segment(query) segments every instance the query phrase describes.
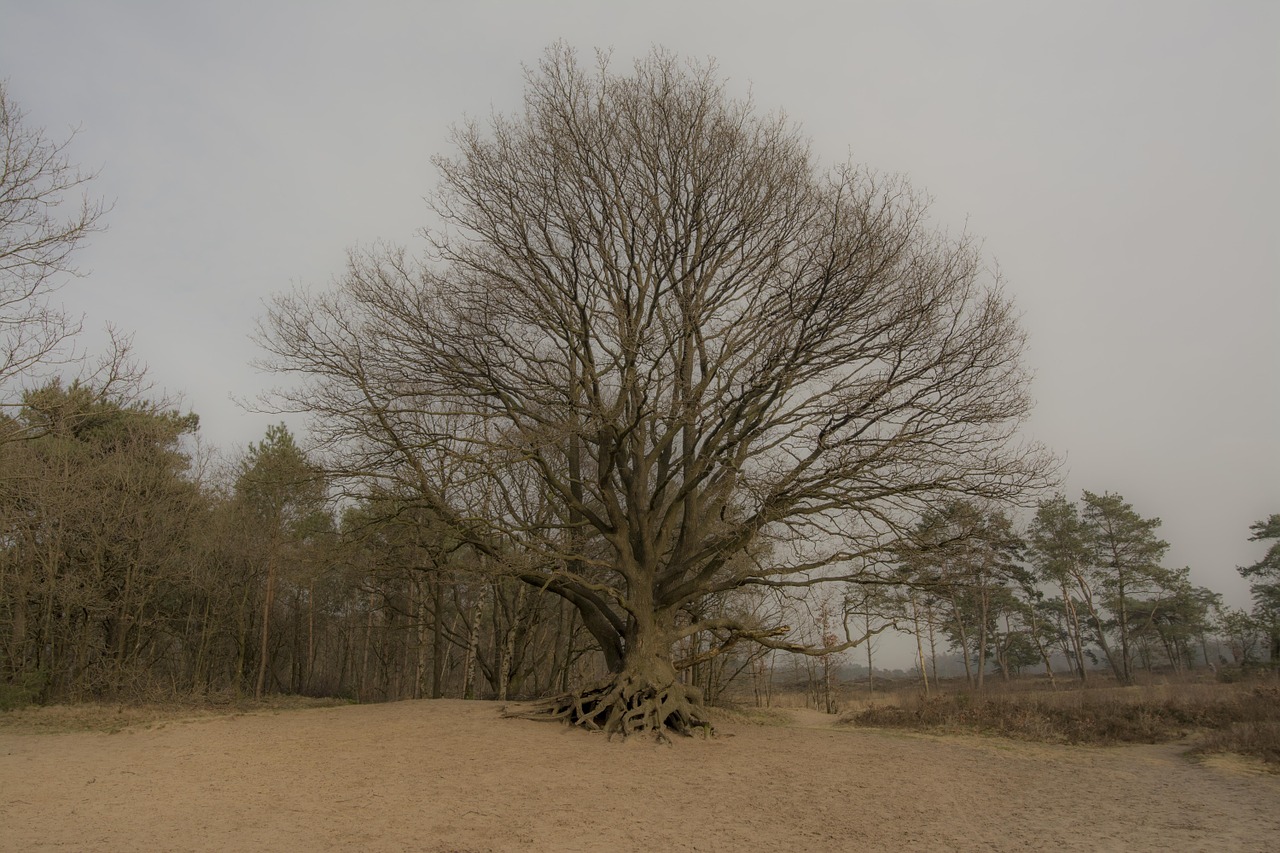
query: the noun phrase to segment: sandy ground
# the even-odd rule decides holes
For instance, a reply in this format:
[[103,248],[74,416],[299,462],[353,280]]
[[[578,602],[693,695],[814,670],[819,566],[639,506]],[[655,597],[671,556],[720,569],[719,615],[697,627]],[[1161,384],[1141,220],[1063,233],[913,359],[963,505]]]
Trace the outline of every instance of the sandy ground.
[[1098,749],[1025,744],[996,739],[921,736],[831,727],[829,716],[798,711],[793,727],[724,724],[715,740],[681,739],[669,746],[638,738],[623,742],[553,724],[501,718],[494,702],[423,701],[302,710],[175,722],[116,733],[0,734],[0,850],[550,851],[651,850],[745,851],[912,850],[1280,850],[1280,778],[1225,758],[1193,763],[1175,746]]

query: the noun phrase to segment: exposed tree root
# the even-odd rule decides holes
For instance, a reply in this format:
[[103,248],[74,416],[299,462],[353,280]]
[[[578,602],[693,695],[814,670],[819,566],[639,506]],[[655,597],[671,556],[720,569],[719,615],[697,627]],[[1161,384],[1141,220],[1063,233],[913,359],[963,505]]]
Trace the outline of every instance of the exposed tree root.
[[532,705],[504,711],[504,716],[531,720],[562,721],[594,731],[602,731],[611,739],[615,733],[625,737],[639,733],[653,732],[660,742],[669,742],[668,731],[691,737],[698,730],[705,736],[713,734],[712,725],[704,718],[700,690],[676,683],[658,687],[636,676],[620,676],[603,684],[577,692],[542,700]]

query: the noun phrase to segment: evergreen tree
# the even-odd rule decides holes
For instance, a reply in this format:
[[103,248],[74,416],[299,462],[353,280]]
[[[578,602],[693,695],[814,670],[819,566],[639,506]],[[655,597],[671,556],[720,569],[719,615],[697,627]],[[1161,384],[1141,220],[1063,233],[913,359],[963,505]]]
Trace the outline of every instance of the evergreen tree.
[[1267,519],[1256,522],[1250,526],[1252,533],[1250,541],[1271,541],[1265,556],[1255,564],[1237,569],[1242,576],[1251,579],[1251,589],[1255,605],[1254,619],[1266,628],[1269,639],[1270,660],[1273,666],[1280,662],[1280,514],[1272,514]]
[[326,511],[326,480],[298,446],[288,428],[280,424],[268,427],[264,440],[250,446],[235,484],[235,498],[247,531],[257,539],[264,583],[257,673],[255,680],[254,697],[260,699],[265,691],[271,652],[271,626],[280,578],[285,570],[305,571],[307,567],[306,545],[319,535],[332,530],[332,518]]
[[1133,639],[1132,610],[1134,596],[1148,596],[1169,582],[1169,574],[1159,564],[1169,546],[1154,533],[1162,524],[1160,518],[1142,518],[1121,496],[1110,493],[1099,495],[1084,491],[1082,519],[1088,538],[1094,572],[1107,596],[1107,604],[1113,612],[1114,624],[1120,639],[1120,657],[1112,662],[1117,678],[1126,683],[1132,680]]

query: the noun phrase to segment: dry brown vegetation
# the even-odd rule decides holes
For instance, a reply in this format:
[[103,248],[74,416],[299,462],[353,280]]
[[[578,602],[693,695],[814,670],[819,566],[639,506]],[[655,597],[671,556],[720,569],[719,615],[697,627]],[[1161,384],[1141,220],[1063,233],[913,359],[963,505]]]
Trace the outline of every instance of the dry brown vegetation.
[[160,727],[173,723],[257,713],[267,713],[350,704],[342,700],[274,695],[260,701],[228,694],[185,700],[170,700],[127,704],[101,703],[58,704],[45,706],[27,705],[0,713],[0,733],[21,734],[55,734],[79,732],[114,733]]
[[[896,729],[943,734],[981,734],[1035,742],[1100,746],[1187,741],[1191,755],[1231,753],[1262,760],[1271,772],[1280,772],[1280,682],[1270,680],[1229,683],[1185,680],[1124,687],[1113,685],[1053,690],[1039,681],[1017,681],[980,695],[959,688],[926,696],[913,686],[858,693],[846,686],[842,704],[847,710],[836,719],[822,715],[810,719],[833,720],[843,726]],[[276,695],[261,701],[227,694],[199,698],[126,704],[99,703],[41,706],[31,705],[0,713],[0,733],[51,734],[74,732],[112,733],[222,717],[349,705],[343,700]],[[729,704],[710,709],[710,721],[717,730],[747,726],[781,727],[791,725],[807,703],[804,694],[781,691],[773,708]]]
[[1170,742],[1192,737],[1193,753],[1231,752],[1259,758],[1280,773],[1280,682],[1271,680],[1235,683],[1180,681],[1123,687],[1113,685],[1055,690],[1044,689],[1028,690],[1026,684],[984,695],[961,690],[926,696],[915,690],[896,691],[870,698],[841,717],[842,724],[927,731],[977,733],[1052,743],[1103,745]]

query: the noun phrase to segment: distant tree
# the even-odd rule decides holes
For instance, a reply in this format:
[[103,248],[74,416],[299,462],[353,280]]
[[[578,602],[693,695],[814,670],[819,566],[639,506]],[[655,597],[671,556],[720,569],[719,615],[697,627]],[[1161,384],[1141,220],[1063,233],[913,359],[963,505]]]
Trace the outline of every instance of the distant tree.
[[[1167,572],[1152,596],[1131,602],[1130,619],[1140,640],[1146,645],[1151,638],[1157,640],[1166,660],[1177,671],[1195,666],[1196,644],[1204,651],[1207,636],[1212,630],[1213,612],[1221,603],[1221,596],[1206,588],[1193,586],[1189,579],[1189,567]],[[1146,652],[1148,661],[1150,667],[1150,653]]]
[[904,610],[902,601],[891,586],[880,583],[863,584],[851,583],[846,586],[844,601],[845,618],[853,618],[859,623],[861,632],[865,638],[863,644],[868,673],[868,688],[874,689],[874,654],[876,635],[897,624],[896,619]]
[[943,508],[923,515],[913,539],[916,546],[902,557],[909,568],[908,582],[933,592],[940,601],[944,616],[942,627],[953,648],[961,652],[968,683],[980,690],[985,687],[985,674],[990,659],[996,651],[993,642],[997,635],[1000,616],[1015,604],[1008,585],[1015,579],[1018,559],[1022,545],[1007,515],[999,509],[985,508],[969,501],[952,501]]
[[1255,564],[1237,569],[1242,576],[1251,579],[1251,588],[1255,606],[1255,619],[1265,626],[1268,635],[1270,660],[1274,666],[1280,662],[1280,514],[1272,514],[1266,519],[1250,525],[1251,532],[1250,541],[1272,541],[1264,557]]
[[1114,613],[1121,646],[1116,677],[1126,683],[1132,680],[1132,636],[1131,599],[1135,596],[1152,594],[1169,581],[1168,572],[1159,565],[1169,546],[1154,533],[1161,525],[1160,518],[1142,518],[1121,496],[1110,493],[1099,495],[1084,491],[1082,519],[1090,542],[1094,570],[1109,598],[1109,605]]
[[[98,229],[104,212],[103,204],[83,193],[93,175],[78,170],[66,156],[72,137],[59,141],[49,138],[41,128],[33,127],[8,92],[5,82],[0,79],[0,390],[11,396],[3,402],[12,407],[20,406],[12,381],[65,354],[64,343],[81,328],[79,322],[50,300],[50,296],[63,282],[65,276],[75,274],[73,256],[91,233]],[[11,434],[0,431],[0,440]]]
[[450,535],[450,526],[436,522],[421,508],[393,494],[377,494],[345,509],[340,527],[351,566],[360,568],[361,584],[384,590],[383,599],[397,601],[413,628],[413,687],[409,693],[414,699],[426,694],[439,699],[445,695],[445,667],[454,639],[446,623],[470,608],[463,600],[455,610],[452,605],[461,588],[456,582],[461,572],[471,567],[458,558],[466,556],[460,543]]
[[[1081,520],[1077,506],[1060,494],[1040,502],[1027,534],[1028,558],[1038,580],[1058,590],[1067,656],[1081,682],[1087,680],[1087,631],[1090,625],[1101,625],[1101,601],[1096,601],[1089,571],[1090,555],[1087,531]],[[1098,639],[1109,658],[1110,654],[1105,635],[1099,632]]]
[[[909,632],[916,642],[916,665],[925,694],[930,694],[930,670],[935,683],[937,679],[937,661],[936,638],[939,620],[936,612],[939,599],[933,591],[918,586],[911,582],[909,570],[903,572],[903,582],[893,596],[901,619],[896,623],[898,628]],[[925,655],[926,642],[929,648],[929,657]]]
[[324,477],[307,458],[285,425],[269,426],[262,442],[250,445],[235,484],[235,496],[245,527],[258,542],[264,579],[258,665],[254,690],[255,698],[260,699],[264,693],[271,652],[271,624],[279,579],[287,561],[299,562],[299,551],[307,540],[332,529],[332,518],[326,511],[326,489]]
[[1259,624],[1258,620],[1245,610],[1223,605],[1217,612],[1217,628],[1225,638],[1232,655],[1234,664],[1247,665],[1258,662],[1258,645],[1263,626]]
[[446,230],[432,233],[432,257],[416,264],[395,248],[354,253],[336,293],[286,295],[272,304],[261,335],[274,369],[310,380],[278,398],[282,409],[310,412],[333,467],[354,479],[398,480],[498,570],[572,603],[598,643],[611,674],[602,685],[548,707],[552,714],[613,732],[699,728],[702,715],[697,692],[679,680],[672,650],[698,632],[823,655],[833,649],[800,645],[728,615],[688,619],[705,597],[752,585],[783,588],[850,580],[929,507],[958,496],[1005,500],[1045,483],[1052,461],[1016,437],[1030,406],[1017,317],[970,240],[948,238],[927,227],[925,200],[903,182],[847,166],[822,173],[797,129],[727,95],[712,66],[692,67],[661,51],[639,61],[631,75],[583,68],[571,50],[558,46],[529,74],[523,111],[457,130],[458,156],[436,160],[443,182],[433,206]]
[[1163,599],[1173,596],[1178,576],[1159,565],[1169,545],[1155,535],[1161,519],[1140,517],[1121,496],[1109,493],[1099,495],[1084,491],[1080,508],[1059,495],[1042,502],[1028,531],[1029,557],[1038,578],[1061,591],[1060,605],[1071,657],[1081,679],[1087,678],[1088,643],[1098,646],[1118,681],[1131,681],[1137,635],[1150,628],[1163,607]]
[[[794,657],[797,668],[803,667],[807,683],[807,701],[814,708],[830,714],[838,713],[838,694],[835,677],[848,645],[845,641],[850,635],[848,600],[842,601],[833,588],[825,587],[792,604],[797,615],[803,612],[802,625],[795,633],[809,648],[824,650],[819,654],[802,654]],[[872,637],[868,635],[864,641],[869,643]]]
[[1051,659],[1051,647],[1061,639],[1055,626],[1054,609],[1047,601],[1034,572],[1020,563],[1011,563],[1008,568],[1006,583],[1001,587],[999,623],[996,629],[993,644],[996,663],[1002,675],[1006,680],[1024,668],[1042,663],[1050,683],[1056,685]]

